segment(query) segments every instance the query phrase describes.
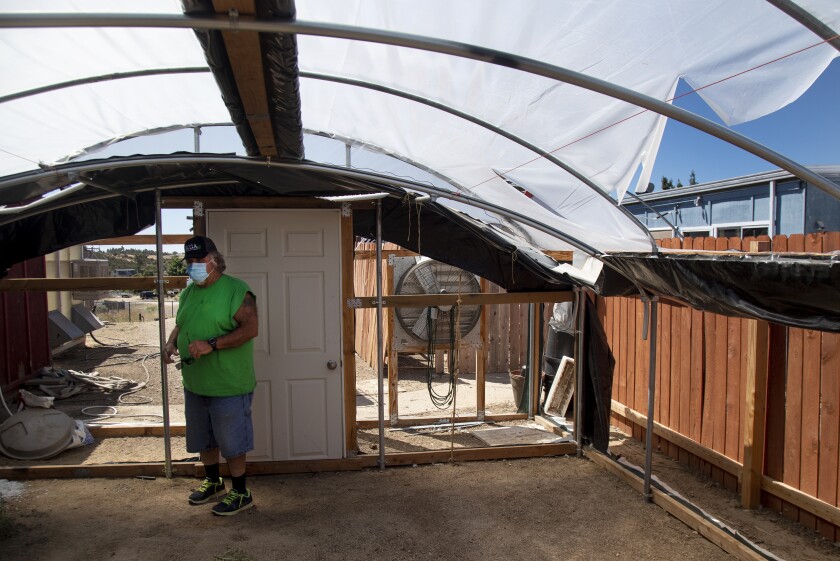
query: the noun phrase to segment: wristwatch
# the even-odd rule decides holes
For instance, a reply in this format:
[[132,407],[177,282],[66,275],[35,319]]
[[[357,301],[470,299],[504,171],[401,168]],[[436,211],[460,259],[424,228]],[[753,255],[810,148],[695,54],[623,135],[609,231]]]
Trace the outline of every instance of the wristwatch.
[[212,337],[207,340],[207,341],[210,346],[211,346],[213,351],[217,351],[217,339],[216,337]]

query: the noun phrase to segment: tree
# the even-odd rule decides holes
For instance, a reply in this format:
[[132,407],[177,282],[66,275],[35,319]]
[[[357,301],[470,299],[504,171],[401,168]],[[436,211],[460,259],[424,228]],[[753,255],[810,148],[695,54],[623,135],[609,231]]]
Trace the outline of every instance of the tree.
[[175,256],[165,261],[165,267],[166,275],[171,276],[186,276],[186,267],[185,262],[181,259],[179,255],[175,255]]
[[661,186],[662,190],[668,190],[674,188],[673,181],[667,177],[663,176],[661,180]]
[[697,183],[696,176],[694,170],[692,170],[689,177],[689,185],[696,185]]
[[680,179],[678,177],[677,183],[675,187],[678,188],[684,187],[683,186],[683,184],[682,184]]

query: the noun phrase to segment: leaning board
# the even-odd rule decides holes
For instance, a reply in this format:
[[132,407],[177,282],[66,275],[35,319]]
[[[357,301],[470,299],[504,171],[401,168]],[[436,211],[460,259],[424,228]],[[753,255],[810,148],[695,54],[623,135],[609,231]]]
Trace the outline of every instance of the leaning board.
[[564,418],[574,392],[575,362],[573,358],[564,355],[556,373],[551,387],[547,397],[544,411],[550,415]]

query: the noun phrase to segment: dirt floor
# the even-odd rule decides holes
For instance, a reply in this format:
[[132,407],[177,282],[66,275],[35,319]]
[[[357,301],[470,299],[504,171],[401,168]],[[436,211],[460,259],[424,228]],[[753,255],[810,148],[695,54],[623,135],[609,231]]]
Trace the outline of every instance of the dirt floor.
[[[658,507],[644,502],[638,493],[590,460],[568,457],[472,462],[306,475],[262,476],[248,478],[257,507],[232,518],[213,517],[209,505],[190,507],[185,498],[198,481],[187,478],[0,481],[0,556],[4,561],[27,560],[169,559],[190,560],[355,559],[726,559],[728,555]],[[697,505],[784,560],[840,560],[840,548],[775,513],[739,509],[738,497],[666,457],[655,453],[654,473]],[[148,382],[148,387],[123,401],[159,404],[162,392],[156,351],[157,323],[110,325],[94,334],[101,344],[92,340],[60,357],[56,364],[79,370],[97,369],[103,375]],[[108,438],[40,462],[26,462],[0,457],[0,466],[162,461],[162,438]],[[487,426],[447,431],[386,431],[386,452],[486,446],[473,433]],[[88,392],[69,399],[62,409],[79,412],[90,405],[117,405],[117,412],[132,408],[118,403],[117,395]],[[644,464],[642,445],[615,432],[611,450],[638,465]],[[360,453],[378,454],[378,431],[359,432]],[[401,366],[400,392],[422,388],[426,382]],[[175,408],[183,401],[181,383],[174,374],[167,389]],[[172,459],[192,460],[181,437],[172,438]],[[359,380],[376,375],[368,366],[358,364]],[[142,417],[110,421],[139,422],[155,420]]]

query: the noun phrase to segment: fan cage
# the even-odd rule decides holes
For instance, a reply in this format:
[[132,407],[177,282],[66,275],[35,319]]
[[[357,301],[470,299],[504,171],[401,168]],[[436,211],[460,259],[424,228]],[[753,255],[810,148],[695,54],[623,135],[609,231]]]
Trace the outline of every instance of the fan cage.
[[[481,291],[479,280],[475,275],[454,266],[431,260],[423,260],[412,266],[400,279],[395,290],[397,295],[430,294],[429,290],[438,288],[450,294],[461,293],[477,293]],[[450,341],[450,319],[454,314],[457,325],[455,331],[457,339],[463,339],[474,329],[479,320],[482,306],[478,305],[460,306],[460,313],[457,306],[441,306],[437,308],[437,318],[434,323],[433,340],[434,345],[448,345]],[[426,330],[421,327],[416,328],[418,321],[425,321],[429,308],[419,307],[400,307],[395,310],[397,320],[404,331],[418,343],[429,343],[428,334],[424,337],[418,336],[418,331],[425,334]]]

